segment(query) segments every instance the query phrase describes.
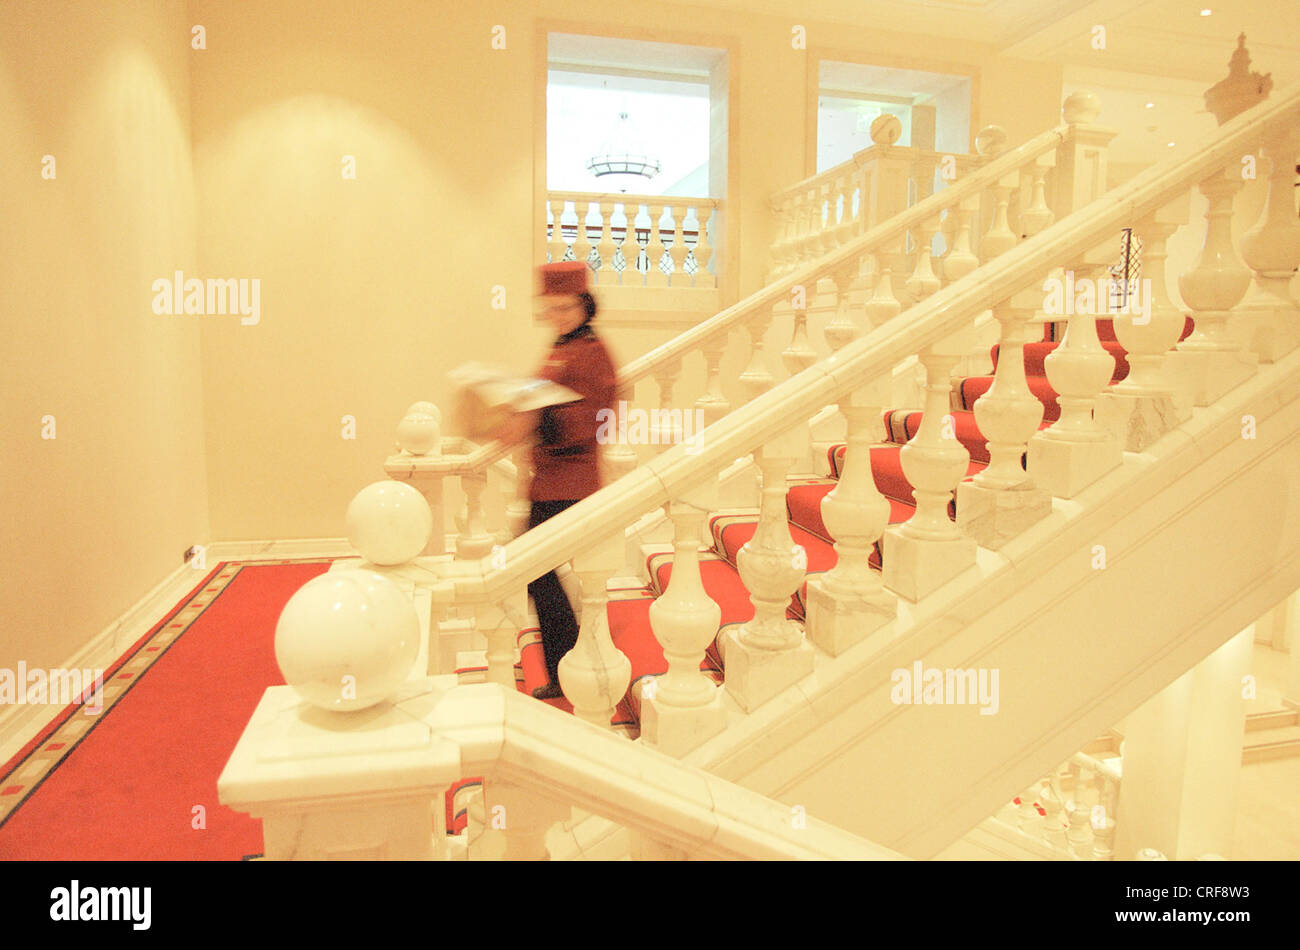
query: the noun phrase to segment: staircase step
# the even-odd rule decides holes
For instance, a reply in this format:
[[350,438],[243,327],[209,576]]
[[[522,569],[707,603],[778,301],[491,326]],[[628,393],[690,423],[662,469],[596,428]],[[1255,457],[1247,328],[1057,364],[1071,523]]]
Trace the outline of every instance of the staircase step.
[[[973,411],[976,400],[990,389],[993,383],[994,376],[969,376],[953,382],[953,402],[955,411]],[[1026,380],[1031,393],[1044,404],[1043,423],[1052,423],[1060,418],[1058,395],[1045,377],[1029,376]]]
[[[874,481],[881,494],[892,501],[900,502],[914,510],[915,500],[912,488],[902,468],[901,455],[902,444],[891,442],[877,445],[871,447],[871,463]],[[846,447],[843,443],[832,447],[828,452],[835,478],[841,472]],[[967,478],[975,475],[987,466],[984,462],[972,460],[967,469]],[[919,427],[921,413],[917,412],[916,426]],[[899,411],[894,409],[889,415]]]
[[1289,757],[1300,756],[1300,725],[1249,732],[1243,746],[1242,757],[1243,765]]
[[[1024,364],[1026,377],[1046,378],[1045,359],[1061,344],[1057,342],[1042,341],[1024,344]],[[1108,341],[1102,340],[1102,347],[1114,357],[1116,363],[1110,382],[1119,382],[1126,378],[1130,370],[1126,350],[1117,342],[1113,340]],[[1000,345],[995,343],[990,352],[994,368],[997,368]]]
[[1300,725],[1300,709],[1282,709],[1248,714],[1246,718],[1245,729],[1247,733],[1286,727]]

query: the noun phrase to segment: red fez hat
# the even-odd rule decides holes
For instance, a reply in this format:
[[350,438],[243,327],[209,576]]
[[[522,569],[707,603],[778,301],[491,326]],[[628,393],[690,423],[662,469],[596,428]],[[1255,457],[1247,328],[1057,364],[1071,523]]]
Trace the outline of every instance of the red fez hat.
[[553,295],[580,294],[588,291],[587,275],[589,266],[584,262],[576,261],[565,261],[542,265],[539,269],[541,277],[541,295]]

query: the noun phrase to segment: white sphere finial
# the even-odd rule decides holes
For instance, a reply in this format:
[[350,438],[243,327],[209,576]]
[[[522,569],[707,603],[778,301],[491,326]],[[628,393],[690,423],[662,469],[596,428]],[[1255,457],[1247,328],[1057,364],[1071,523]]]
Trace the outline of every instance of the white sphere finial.
[[389,580],[373,571],[339,569],[311,579],[290,598],[278,621],[275,634],[276,661],[286,681],[306,702],[328,711],[352,711],[374,706],[392,697],[407,677],[419,653],[420,624],[413,601]]
[[1079,90],[1067,97],[1063,103],[1062,112],[1064,121],[1070,125],[1094,123],[1101,114],[1101,105],[1099,97],[1093,92],[1086,90]]
[[424,401],[411,404],[397,428],[397,445],[414,456],[440,455],[441,431],[441,412],[433,402]]
[[898,141],[902,133],[902,123],[898,117],[888,113],[884,113],[876,117],[872,122],[869,128],[869,134],[874,144],[885,146],[892,146]]
[[347,509],[346,520],[349,541],[366,560],[375,565],[399,565],[411,560],[421,553],[432,534],[433,520],[429,505],[420,492],[407,483],[391,480],[374,482],[356,494]]
[[975,137],[975,147],[978,155],[988,158],[994,157],[1005,150],[1008,137],[1006,131],[999,125],[989,125],[980,130]]

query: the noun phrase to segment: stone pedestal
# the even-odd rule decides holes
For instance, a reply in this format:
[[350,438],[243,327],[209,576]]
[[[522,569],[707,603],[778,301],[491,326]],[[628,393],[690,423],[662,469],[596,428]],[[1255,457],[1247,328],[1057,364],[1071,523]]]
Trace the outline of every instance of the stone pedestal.
[[1036,486],[1025,489],[996,489],[983,486],[975,482],[963,482],[958,486],[956,500],[958,524],[965,534],[984,547],[995,551],[1052,512],[1052,497],[1049,492]]
[[1099,395],[1093,415],[1098,424],[1112,434],[1126,451],[1142,452],[1179,424],[1179,416],[1172,395],[1136,394],[1120,392],[1113,388],[1109,392]]
[[1072,442],[1048,438],[1042,432],[1030,440],[1028,448],[1028,470],[1035,483],[1056,497],[1071,498],[1122,463],[1123,449],[1119,442],[1113,438],[1092,442]]
[[965,537],[937,540],[917,538],[906,533],[905,526],[890,527],[883,536],[883,576],[885,587],[914,603],[935,590],[975,563],[977,544],[975,540]]
[[777,650],[749,647],[739,637],[733,628],[724,635],[727,642],[725,650],[726,666],[725,689],[746,712],[750,712],[813,671],[813,648],[801,636],[798,646],[789,649]]
[[[430,859],[443,855],[446,835],[442,802],[446,789],[460,777],[460,750],[454,743],[431,736],[427,724],[390,702],[355,712],[330,712],[306,704],[290,686],[267,689],[217,782],[218,798],[226,806],[262,819],[265,857],[274,860]],[[408,682],[397,699],[429,691],[431,679]]]
[[1255,354],[1231,349],[1204,349],[1188,345],[1186,340],[1168,358],[1175,371],[1188,383],[1193,406],[1206,407],[1225,394],[1248,380],[1257,369],[1258,358]]
[[726,715],[721,703],[722,691],[716,687],[710,701],[700,706],[685,707],[663,703],[657,695],[656,684],[653,679],[644,686],[642,696],[641,739],[668,755],[681,758],[726,728]]
[[805,629],[808,638],[827,653],[836,656],[865,639],[892,621],[896,615],[896,599],[882,588],[873,593],[837,592],[826,589],[825,574],[811,579],[807,583],[806,601],[807,611]]

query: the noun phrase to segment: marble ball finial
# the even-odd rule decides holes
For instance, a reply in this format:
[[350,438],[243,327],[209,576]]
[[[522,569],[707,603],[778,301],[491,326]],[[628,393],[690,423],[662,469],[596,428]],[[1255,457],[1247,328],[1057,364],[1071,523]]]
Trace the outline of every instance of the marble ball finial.
[[403,564],[419,555],[426,545],[433,531],[433,518],[428,503],[417,489],[404,482],[385,480],[366,485],[350,502],[346,515],[348,538],[355,549],[372,564],[389,566]]
[[419,653],[420,624],[412,599],[387,578],[370,570],[335,570],[309,580],[290,599],[281,614],[275,630],[275,657],[286,682],[307,702],[322,709],[345,712],[368,708],[391,698],[406,679]]

